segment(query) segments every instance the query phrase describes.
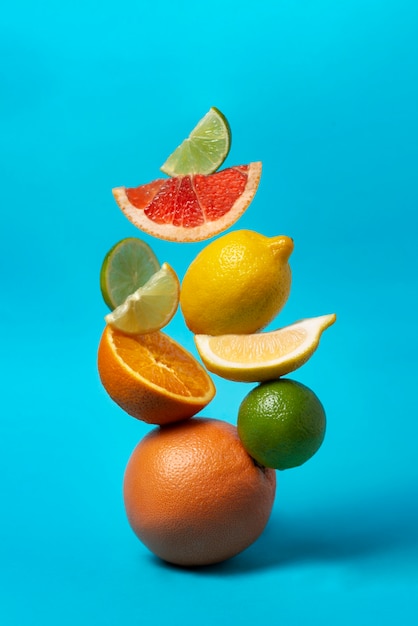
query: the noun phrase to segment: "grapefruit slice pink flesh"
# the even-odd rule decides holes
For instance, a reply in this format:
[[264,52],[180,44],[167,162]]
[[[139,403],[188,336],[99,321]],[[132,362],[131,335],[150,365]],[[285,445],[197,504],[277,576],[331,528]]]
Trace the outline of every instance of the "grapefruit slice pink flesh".
[[208,175],[188,175],[164,179],[158,179],[135,188],[120,187],[113,189],[113,194],[118,205],[129,220],[142,231],[159,238],[174,241],[184,241],[191,242],[207,239],[225,230],[238,220],[250,204],[257,190],[261,175],[261,162],[255,162],[248,165],[231,167]]

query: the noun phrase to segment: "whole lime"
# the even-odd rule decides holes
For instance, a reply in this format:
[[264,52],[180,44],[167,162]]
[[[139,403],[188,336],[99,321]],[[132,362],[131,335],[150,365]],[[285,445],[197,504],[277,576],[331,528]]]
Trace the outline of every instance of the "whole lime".
[[283,378],[278,380],[261,383],[246,396],[240,405],[237,424],[239,437],[248,453],[260,464],[266,467],[282,470],[302,465],[318,451],[324,439],[326,427],[326,418],[324,408],[315,393],[306,386],[290,379]]

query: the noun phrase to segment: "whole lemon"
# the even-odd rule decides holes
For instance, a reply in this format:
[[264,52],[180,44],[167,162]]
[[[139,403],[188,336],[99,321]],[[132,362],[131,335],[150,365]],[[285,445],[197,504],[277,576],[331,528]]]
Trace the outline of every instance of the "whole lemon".
[[286,236],[267,237],[251,230],[241,230],[229,233],[213,241],[202,250],[190,265],[183,279],[180,298],[180,306],[188,327],[194,334],[207,334],[212,335],[253,333],[267,326],[281,310],[289,296],[291,283],[291,272],[288,261],[293,249],[293,240]]

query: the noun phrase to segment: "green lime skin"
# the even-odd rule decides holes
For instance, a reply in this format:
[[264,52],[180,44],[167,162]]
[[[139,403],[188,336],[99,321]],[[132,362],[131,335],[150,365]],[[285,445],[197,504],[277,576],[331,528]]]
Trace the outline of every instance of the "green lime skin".
[[135,292],[138,288],[143,286],[160,268],[160,263],[149,245],[140,239],[134,237],[130,237],[121,240],[112,247],[106,255],[102,264],[100,274],[100,285],[102,296],[109,309],[113,310],[125,301],[127,297]]
[[282,470],[300,466],[313,456],[319,449],[324,439],[326,427],[326,417],[324,409],[320,401],[313,391],[303,384],[286,378],[262,383],[252,390],[243,400],[239,409],[237,426],[240,439],[247,452],[262,466]]

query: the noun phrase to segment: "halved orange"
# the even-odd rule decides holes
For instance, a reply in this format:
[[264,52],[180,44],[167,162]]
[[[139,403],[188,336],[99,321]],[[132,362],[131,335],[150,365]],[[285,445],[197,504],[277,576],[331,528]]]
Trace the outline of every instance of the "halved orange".
[[112,399],[131,416],[150,424],[163,425],[192,417],[206,406],[215,395],[215,387],[207,372],[192,355],[179,344],[160,331],[139,335],[129,336],[107,324],[101,338],[98,351],[98,370],[102,384]]
[[129,220],[142,231],[161,239],[180,242],[192,242],[207,239],[229,228],[245,211],[255,196],[261,176],[261,162],[253,162],[248,165],[236,166],[207,175],[195,174],[155,180],[147,184],[134,188],[120,187],[113,189],[113,194],[118,205]]

